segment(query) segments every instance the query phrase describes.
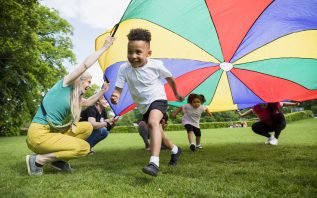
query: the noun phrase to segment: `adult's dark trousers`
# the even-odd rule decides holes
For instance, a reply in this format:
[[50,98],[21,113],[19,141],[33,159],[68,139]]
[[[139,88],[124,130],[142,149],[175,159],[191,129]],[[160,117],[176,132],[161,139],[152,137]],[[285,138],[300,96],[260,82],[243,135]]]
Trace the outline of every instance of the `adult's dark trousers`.
[[89,143],[89,144],[91,148],[95,146],[98,143],[107,137],[109,133],[107,129],[105,128],[100,128],[98,129],[94,129],[90,136],[85,140]]
[[269,125],[261,121],[257,122],[252,125],[252,130],[257,134],[264,136],[268,138],[271,136],[269,132],[275,132],[274,135],[276,139],[278,139],[282,130],[286,127],[286,121],[284,115],[281,113],[277,113],[273,118],[273,124],[271,125]]

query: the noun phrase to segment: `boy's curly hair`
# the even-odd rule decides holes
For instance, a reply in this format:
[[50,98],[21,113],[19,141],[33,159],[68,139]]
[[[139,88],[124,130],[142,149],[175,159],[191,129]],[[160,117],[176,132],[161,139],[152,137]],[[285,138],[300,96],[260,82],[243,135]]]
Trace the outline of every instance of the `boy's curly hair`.
[[129,34],[127,36],[129,41],[136,41],[140,40],[145,41],[149,43],[150,43],[151,39],[151,34],[149,30],[144,29],[140,28],[135,28],[137,29],[131,29]]

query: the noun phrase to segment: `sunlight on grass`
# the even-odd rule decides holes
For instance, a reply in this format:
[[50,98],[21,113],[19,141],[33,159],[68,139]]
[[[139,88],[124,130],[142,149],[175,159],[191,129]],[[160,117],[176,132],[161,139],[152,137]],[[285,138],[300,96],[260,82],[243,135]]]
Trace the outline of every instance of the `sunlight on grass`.
[[149,160],[149,152],[144,150],[144,146],[138,134],[111,134],[107,139],[96,146],[95,155],[71,161],[72,166],[76,171],[72,174],[64,174],[58,173],[50,167],[46,165],[43,177],[31,177],[26,174],[25,155],[30,153],[25,143],[25,136],[20,137],[0,138],[0,165],[1,169],[0,176],[0,193],[2,197],[150,197],[315,197],[317,193],[317,119],[308,119],[289,124],[280,137],[278,146],[264,145],[265,138],[254,134],[250,128],[227,129],[211,129],[202,131],[202,144],[204,148],[195,152],[189,151],[188,142],[185,130],[167,133],[173,142],[184,149],[178,167],[167,167],[170,156],[169,150],[162,150],[160,158],[160,172],[158,177],[154,178],[143,174],[141,169]]

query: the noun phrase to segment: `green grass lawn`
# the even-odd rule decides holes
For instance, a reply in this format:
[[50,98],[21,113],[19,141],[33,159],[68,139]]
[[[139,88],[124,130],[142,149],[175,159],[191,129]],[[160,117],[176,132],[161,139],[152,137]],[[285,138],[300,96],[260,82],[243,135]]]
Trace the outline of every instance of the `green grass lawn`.
[[158,177],[147,176],[141,171],[142,167],[148,163],[149,157],[149,152],[144,150],[143,142],[138,134],[112,134],[95,147],[96,155],[70,161],[75,170],[74,174],[66,174],[58,173],[49,166],[45,167],[43,177],[30,177],[27,173],[25,161],[25,156],[31,153],[28,149],[25,142],[25,136],[20,137],[0,138],[0,197],[119,197],[317,197],[317,119],[308,119],[288,124],[280,137],[278,146],[263,145],[266,138],[254,134],[250,128],[224,129],[211,129],[202,131],[202,144],[204,148],[195,152],[189,151],[186,131],[168,132],[167,135],[177,144],[184,149],[177,167],[167,167],[170,156],[169,151],[163,150],[160,157],[160,172]]

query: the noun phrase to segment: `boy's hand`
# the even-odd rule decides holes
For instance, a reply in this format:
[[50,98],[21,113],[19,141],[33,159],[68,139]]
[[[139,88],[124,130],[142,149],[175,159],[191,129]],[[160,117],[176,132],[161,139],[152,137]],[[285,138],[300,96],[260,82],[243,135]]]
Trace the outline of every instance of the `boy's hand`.
[[178,94],[177,94],[175,96],[179,101],[183,101],[184,99],[184,97],[182,95]]

